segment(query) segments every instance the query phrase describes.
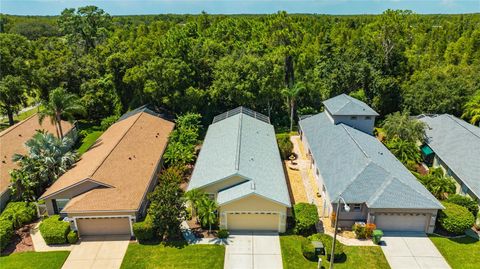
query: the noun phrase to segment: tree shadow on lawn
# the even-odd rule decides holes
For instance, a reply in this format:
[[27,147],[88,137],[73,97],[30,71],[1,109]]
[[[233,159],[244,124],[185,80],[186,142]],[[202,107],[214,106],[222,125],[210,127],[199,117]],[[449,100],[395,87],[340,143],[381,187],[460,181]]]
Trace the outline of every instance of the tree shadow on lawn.
[[137,242],[141,245],[153,245],[151,246],[158,245],[162,245],[166,247],[176,248],[180,249],[185,247],[189,245],[188,244],[185,240],[171,240],[161,241],[157,239],[154,240],[142,241]]

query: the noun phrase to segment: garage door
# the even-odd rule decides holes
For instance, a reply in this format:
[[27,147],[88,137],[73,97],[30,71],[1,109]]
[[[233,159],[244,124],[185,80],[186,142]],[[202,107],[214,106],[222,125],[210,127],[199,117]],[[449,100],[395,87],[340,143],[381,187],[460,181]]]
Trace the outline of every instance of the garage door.
[[377,212],[375,219],[375,223],[378,228],[387,231],[417,231],[424,232],[426,229],[427,221],[429,217],[427,214],[393,214],[395,215],[389,214],[378,214]]
[[76,220],[77,224],[77,228],[80,236],[97,235],[130,235],[130,222],[129,218],[100,218],[78,219]]
[[238,214],[232,213],[227,215],[227,230],[254,230],[275,231],[279,231],[279,220],[280,222],[279,214],[270,214],[252,213],[248,213]]

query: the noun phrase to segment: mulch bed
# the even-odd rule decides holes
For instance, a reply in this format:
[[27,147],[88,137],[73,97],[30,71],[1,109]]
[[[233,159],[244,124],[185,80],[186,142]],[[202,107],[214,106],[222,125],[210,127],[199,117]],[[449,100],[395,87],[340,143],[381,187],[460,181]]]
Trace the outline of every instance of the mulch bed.
[[209,234],[208,229],[204,229],[199,225],[201,224],[197,224],[195,218],[190,219],[192,220],[187,220],[187,223],[190,228],[197,238],[216,238],[217,236],[217,230],[214,230],[215,227],[212,226],[212,230]]
[[15,234],[11,242],[2,253],[2,255],[8,255],[14,253],[24,252],[29,251],[34,251],[34,248],[31,236],[30,235],[30,230],[34,227],[36,223],[32,223],[24,226],[20,228],[15,231]]

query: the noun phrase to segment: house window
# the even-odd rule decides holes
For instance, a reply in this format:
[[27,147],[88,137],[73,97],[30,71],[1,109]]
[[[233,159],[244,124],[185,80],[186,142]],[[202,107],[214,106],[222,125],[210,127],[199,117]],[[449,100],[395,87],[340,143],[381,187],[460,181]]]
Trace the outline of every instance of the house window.
[[214,201],[215,201],[215,194],[213,193],[208,193],[207,196],[208,194],[208,198]]
[[56,199],[52,200],[55,214],[59,214],[68,203],[70,199]]
[[371,118],[371,116],[366,116],[365,118],[366,120],[370,120]]
[[353,212],[361,212],[362,208],[362,205],[360,204],[353,204],[351,207]]
[[320,174],[318,169],[316,169],[316,175],[318,176]]
[[357,118],[357,116],[351,116],[350,119],[352,120],[356,120]]

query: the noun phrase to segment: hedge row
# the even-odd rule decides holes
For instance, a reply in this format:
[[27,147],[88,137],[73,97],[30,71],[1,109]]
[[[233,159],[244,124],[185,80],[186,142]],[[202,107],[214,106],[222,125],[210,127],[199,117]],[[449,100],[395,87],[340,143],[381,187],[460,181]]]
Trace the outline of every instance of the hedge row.
[[132,228],[135,236],[140,242],[154,240],[156,237],[156,231],[153,224],[151,217],[147,214],[144,221],[134,223]]
[[70,226],[69,222],[62,221],[59,215],[53,215],[43,220],[43,221],[40,225],[40,232],[42,236],[47,244],[63,244],[67,243],[67,236],[70,231]]
[[295,222],[294,233],[307,236],[316,232],[315,224],[318,222],[319,218],[316,205],[305,203],[299,203],[294,206],[294,216]]
[[15,229],[22,227],[23,225],[31,222],[36,219],[37,215],[36,207],[34,203],[20,202],[9,202],[4,210],[0,216],[0,220],[9,220],[12,222]]
[[446,209],[440,211],[438,217],[438,221],[441,227],[445,230],[451,233],[456,234],[462,234],[468,229],[472,227],[475,221],[473,214],[466,208],[462,206],[455,204],[447,202],[442,202]]
[[0,251],[3,251],[6,247],[11,241],[14,235],[15,229],[22,227],[23,225],[31,222],[36,219],[36,208],[33,203],[19,202],[9,202],[4,210],[0,216]]

